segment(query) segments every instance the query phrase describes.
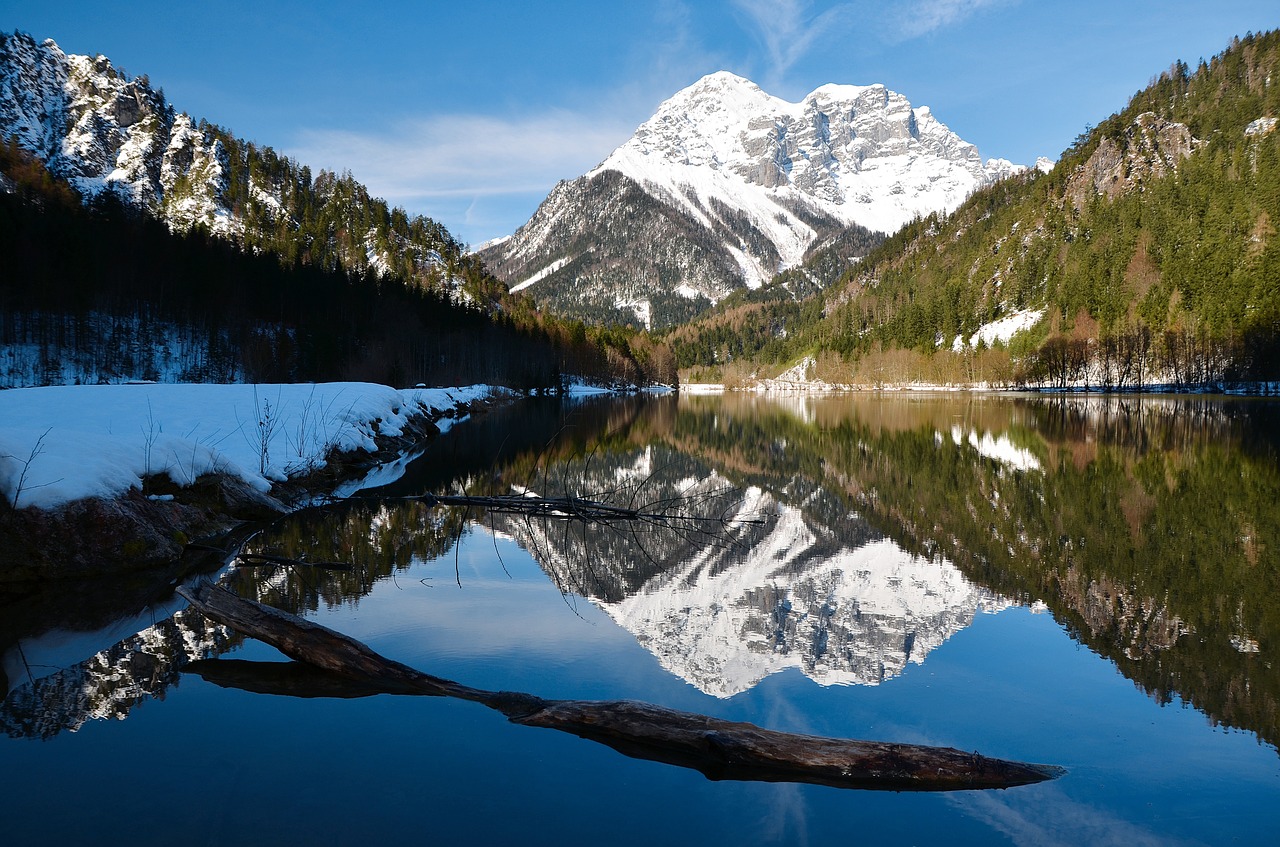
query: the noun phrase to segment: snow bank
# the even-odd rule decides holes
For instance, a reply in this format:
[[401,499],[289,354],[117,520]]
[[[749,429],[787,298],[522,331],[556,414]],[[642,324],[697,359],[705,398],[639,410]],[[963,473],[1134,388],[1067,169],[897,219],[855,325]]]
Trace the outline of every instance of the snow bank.
[[995,321],[982,325],[967,341],[961,336],[955,337],[952,347],[953,351],[962,352],[966,347],[976,347],[980,341],[989,347],[997,342],[1006,343],[1018,332],[1029,329],[1037,324],[1045,315],[1045,309],[1015,311]]
[[366,383],[327,383],[323,384],[251,385],[172,384],[61,386],[0,391],[0,496],[18,507],[52,508],[85,497],[114,497],[141,486],[144,475],[164,474],[184,486],[203,474],[216,471],[237,477],[265,492],[272,483],[320,467],[331,450],[375,449],[374,435],[399,435],[412,416],[436,414],[505,390],[483,385],[443,389],[398,389]]

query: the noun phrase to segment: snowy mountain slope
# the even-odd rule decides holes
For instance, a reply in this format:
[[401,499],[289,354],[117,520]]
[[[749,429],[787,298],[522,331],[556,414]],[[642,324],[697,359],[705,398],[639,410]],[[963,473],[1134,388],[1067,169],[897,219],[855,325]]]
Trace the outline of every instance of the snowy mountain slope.
[[409,217],[373,197],[348,174],[312,173],[308,168],[175,109],[144,75],[132,79],[103,56],[66,55],[51,39],[39,44],[25,33],[0,34],[0,139],[16,138],[18,145],[38,157],[53,175],[67,180],[88,201],[106,192],[157,217],[178,233],[200,227],[256,250],[277,252],[284,258],[360,273],[393,274],[449,290],[458,299],[469,302],[473,294],[461,291],[457,266],[465,250],[437,222]]
[[[528,284],[531,294],[562,309],[588,314],[606,309],[659,312],[663,323],[674,323],[739,287],[759,288],[781,270],[797,266],[841,229],[856,226],[888,234],[916,216],[957,207],[974,189],[1024,169],[1003,160],[982,161],[977,150],[938,121],[927,107],[913,108],[906,98],[881,86],[825,85],[795,104],[773,96],[746,79],[720,71],[673,95],[631,138],[588,174],[557,186],[526,225],[512,237],[483,249],[481,256],[510,285]],[[681,311],[672,298],[694,301]]]
[[[28,36],[16,33],[0,42],[0,131],[43,160],[52,173],[66,179],[87,198],[111,190],[130,203],[163,216],[175,229],[184,230],[201,221],[216,233],[231,234],[239,228],[223,201],[226,155],[219,142],[197,129],[189,115],[177,114],[145,77],[130,79],[113,66],[107,57],[68,56],[50,39],[38,45]],[[173,191],[181,180],[186,190]]]
[[776,247],[783,267],[797,264],[813,237],[813,230],[791,206],[814,208],[846,225],[853,224],[888,233],[920,214],[955,207],[976,188],[1021,169],[1002,159],[982,163],[977,150],[935,119],[928,107],[913,108],[906,98],[881,86],[824,85],[796,104],[771,96],[746,79],[722,71],[706,77],[671,98],[625,143],[591,173],[614,169],[675,200],[694,216],[719,200],[747,213]]

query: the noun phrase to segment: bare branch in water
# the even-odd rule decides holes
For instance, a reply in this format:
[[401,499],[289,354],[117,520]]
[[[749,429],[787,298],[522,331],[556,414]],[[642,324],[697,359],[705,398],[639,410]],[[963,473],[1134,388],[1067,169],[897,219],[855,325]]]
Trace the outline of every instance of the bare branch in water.
[[520,692],[496,692],[473,688],[419,671],[381,656],[360,642],[315,623],[257,603],[206,583],[178,592],[209,618],[271,645],[297,661],[322,669],[321,673],[301,672],[296,667],[245,662],[223,669],[224,661],[204,662],[195,669],[216,684],[294,696],[358,697],[378,693],[448,696],[479,703],[503,713],[514,723],[560,730],[602,743],[629,756],[692,768],[713,779],[803,782],[846,788],[935,791],[1010,787],[1053,779],[1066,772],[1060,767],[994,759],[950,748],[818,737],[782,732],[634,701],[550,700]]
[[264,553],[242,553],[235,555],[235,562],[248,566],[269,565],[283,565],[327,570],[350,571],[354,570],[354,566],[348,563],[332,562],[313,562]]

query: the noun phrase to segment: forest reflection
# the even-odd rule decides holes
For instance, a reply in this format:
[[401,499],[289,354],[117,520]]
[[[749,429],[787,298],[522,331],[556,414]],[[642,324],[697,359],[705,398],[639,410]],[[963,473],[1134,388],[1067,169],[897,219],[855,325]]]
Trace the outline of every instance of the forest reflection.
[[[945,395],[789,397],[732,394],[713,397],[630,398],[583,404],[567,411],[545,402],[471,421],[447,434],[396,484],[343,504],[295,515],[251,548],[298,560],[350,562],[350,572],[291,567],[240,568],[230,578],[241,593],[298,613],[354,601],[418,563],[449,557],[461,535],[484,528],[514,539],[529,551],[562,591],[589,598],[636,636],[667,668],[710,694],[729,696],[789,666],[823,684],[879,684],[918,661],[981,613],[1017,603],[1043,608],[1161,704],[1181,697],[1221,724],[1252,731],[1272,746],[1280,739],[1280,680],[1269,665],[1280,622],[1278,410],[1273,402],[1216,398]],[[686,498],[708,517],[753,517],[758,523],[728,522],[714,532],[630,532],[614,527],[552,523],[451,508],[428,508],[411,497],[423,491],[492,494],[526,490],[645,503]],[[40,706],[18,691],[3,705],[7,730],[22,735]],[[208,655],[233,643],[206,636]],[[127,679],[129,662],[122,658],[112,673]]]

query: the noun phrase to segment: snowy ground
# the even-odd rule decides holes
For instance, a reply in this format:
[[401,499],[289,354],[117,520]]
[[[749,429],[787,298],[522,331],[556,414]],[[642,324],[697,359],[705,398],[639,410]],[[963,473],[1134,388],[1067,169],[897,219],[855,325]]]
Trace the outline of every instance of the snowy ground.
[[966,348],[976,348],[980,342],[989,347],[998,342],[1007,344],[1015,334],[1032,328],[1044,317],[1046,309],[1016,311],[982,326],[966,340],[961,336],[956,336],[952,345],[953,352],[962,352]]
[[11,506],[51,508],[85,497],[114,497],[141,486],[143,476],[163,473],[184,486],[208,471],[234,475],[265,492],[273,482],[320,467],[330,449],[374,449],[374,434],[398,435],[412,415],[438,413],[506,390],[483,385],[444,389],[398,389],[366,383],[326,383],[322,384],[255,385],[166,384],[61,386],[0,391],[0,494]]

